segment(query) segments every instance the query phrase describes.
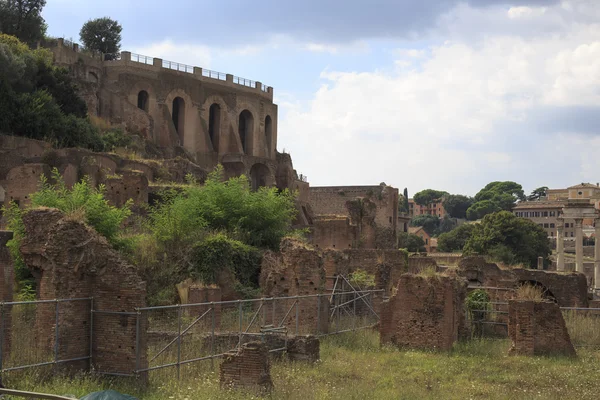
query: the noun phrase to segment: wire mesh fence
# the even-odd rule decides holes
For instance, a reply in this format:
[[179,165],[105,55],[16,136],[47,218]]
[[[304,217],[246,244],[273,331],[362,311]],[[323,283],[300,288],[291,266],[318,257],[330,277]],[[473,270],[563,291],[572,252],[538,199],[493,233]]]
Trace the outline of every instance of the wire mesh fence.
[[[92,299],[88,298],[75,299],[0,303],[0,374],[5,381],[15,377],[25,370],[35,369],[41,373],[52,373],[57,369],[65,367],[77,369],[88,369],[91,356],[91,317]],[[67,315],[78,315],[77,323],[73,323]]]

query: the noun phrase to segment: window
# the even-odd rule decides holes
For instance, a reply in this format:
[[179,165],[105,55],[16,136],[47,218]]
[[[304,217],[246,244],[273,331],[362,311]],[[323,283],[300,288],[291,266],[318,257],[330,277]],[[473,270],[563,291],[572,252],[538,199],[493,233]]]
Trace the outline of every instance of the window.
[[544,223],[544,228],[549,228],[549,224],[548,223]]
[[428,240],[429,239],[425,238],[425,244],[428,244]]
[[551,231],[550,234],[551,237],[554,237],[555,233],[554,231]]
[[249,145],[252,142],[253,126],[253,117],[249,110],[245,110],[240,113],[238,127],[238,132],[240,139],[242,147],[243,152],[247,154]]
[[173,101],[172,106],[172,118],[175,129],[179,136],[180,144],[183,145],[184,133],[185,109],[185,104],[184,100],[180,97],[176,97]]
[[555,224],[554,223],[550,223],[550,228],[555,228]]
[[215,103],[210,106],[209,113],[209,137],[211,142],[213,146],[213,151],[218,151],[218,142],[220,131],[221,111],[220,104]]
[[554,211],[550,211],[550,214],[549,214],[551,217],[556,216],[556,212]]
[[267,148],[267,152],[270,156],[272,146],[273,136],[272,120],[270,116],[267,115],[265,119],[265,137]]
[[548,211],[544,211],[543,214],[544,217],[548,217]]

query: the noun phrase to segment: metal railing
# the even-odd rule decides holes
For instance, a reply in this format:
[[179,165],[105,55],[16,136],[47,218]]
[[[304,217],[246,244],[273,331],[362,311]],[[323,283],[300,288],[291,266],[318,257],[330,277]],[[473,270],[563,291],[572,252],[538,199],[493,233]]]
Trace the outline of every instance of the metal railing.
[[226,74],[220,72],[207,69],[202,69],[202,76],[214,79],[222,80],[225,81],[226,79]]
[[256,82],[252,80],[247,79],[235,76],[233,76],[233,83],[248,87],[253,88],[257,87],[256,86]]
[[193,73],[194,71],[194,67],[189,65],[179,63],[166,60],[163,60],[162,64],[163,68],[189,73]]
[[131,53],[131,61],[149,65],[153,65],[153,57],[150,57],[134,53]]

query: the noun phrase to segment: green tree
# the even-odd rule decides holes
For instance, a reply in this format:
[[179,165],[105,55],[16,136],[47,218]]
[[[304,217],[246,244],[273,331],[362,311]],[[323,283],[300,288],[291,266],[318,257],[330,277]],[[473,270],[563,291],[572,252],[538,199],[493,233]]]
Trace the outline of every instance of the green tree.
[[464,247],[464,254],[484,254],[489,255],[496,260],[509,264],[521,264],[532,267],[536,267],[538,256],[547,259],[551,252],[546,232],[535,223],[527,219],[517,217],[509,211],[501,211],[484,216],[480,224],[476,224],[471,236],[467,241]]
[[461,225],[460,225],[449,232],[440,234],[438,238],[438,250],[443,252],[447,252],[462,251],[466,243],[470,238],[474,230],[475,224],[466,223]]
[[419,215],[412,218],[410,222],[410,226],[417,227],[421,226],[430,236],[434,235],[437,231],[440,225],[440,219],[438,216],[425,214],[423,215]]
[[120,51],[122,27],[118,22],[107,17],[103,17],[87,21],[82,27],[80,31],[80,38],[85,47],[89,50],[101,52],[105,54],[105,59],[114,59]]
[[41,15],[42,10],[46,4],[46,0],[0,0],[0,33],[2,33],[16,37],[23,42],[32,45],[37,41],[43,39],[47,27],[44,20]]
[[538,200],[543,197],[545,197],[549,188],[545,186],[534,189],[527,199],[529,201]]
[[435,232],[435,235],[437,235],[448,232],[452,230],[457,226],[457,222],[455,218],[450,218],[447,214],[445,217],[441,219],[438,228]]
[[431,189],[427,189],[414,194],[413,199],[415,203],[420,205],[425,206],[433,202],[442,198],[444,196],[449,194],[444,191],[435,190]]
[[40,140],[45,140],[62,147],[84,147],[101,152],[104,148],[99,131],[89,121],[86,116],[87,110],[85,103],[77,94],[77,88],[65,70],[52,66],[52,53],[46,49],[32,50],[13,36],[0,34],[0,129],[4,132]]
[[467,210],[473,203],[473,199],[469,197],[462,195],[448,195],[444,197],[443,206],[445,210],[451,217],[465,219]]
[[408,192],[407,188],[404,188],[403,194],[403,198],[404,204],[403,209],[407,211],[404,212],[409,212],[409,199]]
[[398,212],[401,213],[406,213],[408,212],[408,208],[405,206],[406,202],[405,203],[405,198],[403,195],[399,195],[398,204]]
[[398,248],[405,249],[410,252],[426,252],[424,240],[420,237],[414,234],[404,232],[398,233]]
[[477,193],[474,198],[474,202],[467,210],[466,217],[471,220],[479,219],[488,214],[502,210],[511,211],[517,201],[524,201],[526,197],[521,185],[511,181],[496,181],[490,183]]

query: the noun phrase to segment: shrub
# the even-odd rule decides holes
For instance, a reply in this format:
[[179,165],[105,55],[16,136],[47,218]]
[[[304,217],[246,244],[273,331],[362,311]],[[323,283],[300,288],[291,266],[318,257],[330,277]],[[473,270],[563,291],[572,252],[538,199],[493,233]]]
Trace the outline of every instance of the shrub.
[[361,269],[358,269],[351,273],[349,277],[350,282],[353,286],[357,286],[359,288],[371,288],[375,287],[375,275],[369,273]]

